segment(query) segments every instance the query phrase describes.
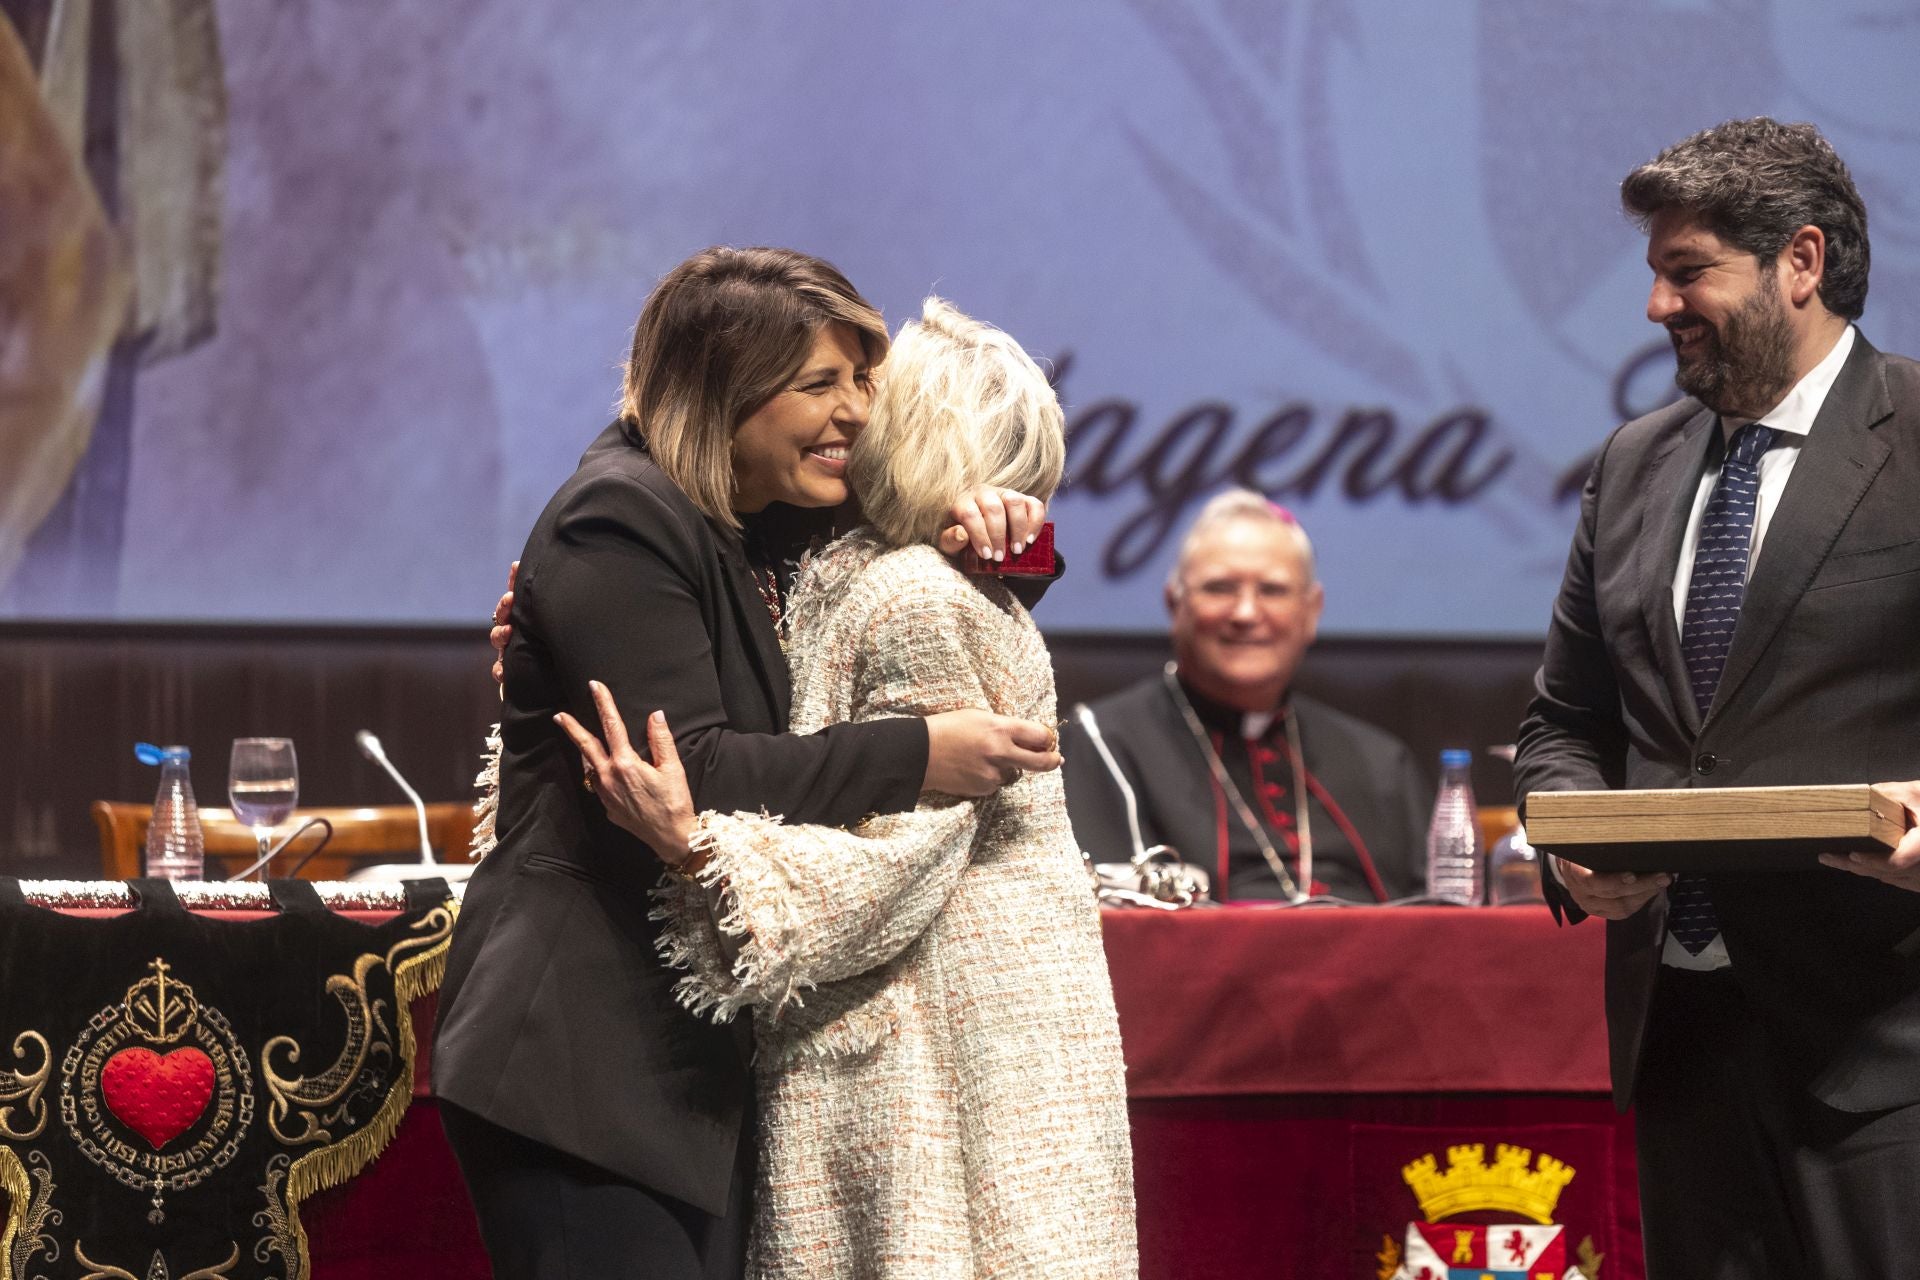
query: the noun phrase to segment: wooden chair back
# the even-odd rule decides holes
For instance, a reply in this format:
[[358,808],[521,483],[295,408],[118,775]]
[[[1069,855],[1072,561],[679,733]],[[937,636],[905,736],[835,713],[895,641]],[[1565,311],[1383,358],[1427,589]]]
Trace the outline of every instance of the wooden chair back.
[[[277,830],[285,833],[311,817],[325,817],[332,825],[334,833],[324,849],[299,868],[299,879],[344,880],[354,871],[369,864],[417,861],[419,848],[418,821],[413,807],[406,805],[301,808]],[[145,841],[153,810],[149,804],[94,801],[91,812],[100,836],[101,870],[105,879],[122,880],[142,876]],[[199,809],[205,836],[206,878],[219,879],[243,869],[258,856],[252,829],[236,821],[228,808]],[[426,804],[428,840],[437,860],[464,864],[471,844],[473,815],[469,804],[444,802]],[[301,836],[266,869],[269,875],[285,876],[322,834],[316,829]]]

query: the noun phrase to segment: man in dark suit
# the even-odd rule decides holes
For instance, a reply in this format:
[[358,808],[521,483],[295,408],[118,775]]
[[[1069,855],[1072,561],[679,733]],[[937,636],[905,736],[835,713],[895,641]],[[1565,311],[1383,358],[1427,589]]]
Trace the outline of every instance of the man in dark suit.
[[[1418,892],[1424,881],[1424,835],[1432,794],[1404,744],[1382,730],[1291,690],[1293,679],[1316,634],[1324,593],[1316,577],[1311,543],[1293,516],[1250,490],[1233,490],[1211,499],[1185,535],[1166,593],[1175,659],[1166,671],[1092,703],[1102,741],[1137,802],[1142,842],[1168,845],[1212,876],[1215,898],[1227,900],[1330,896],[1358,902],[1382,902]],[[1121,786],[1082,726],[1073,722],[1064,737],[1066,795],[1077,840],[1100,861],[1123,861],[1135,851]]]
[[[1759,119],[1722,124],[1675,145],[1627,176],[1622,202],[1649,232],[1650,319],[1670,331],[1685,400],[1619,428],[1594,462],[1516,762],[1519,797],[1545,790],[1846,783],[1920,773],[1920,366],[1876,351],[1851,325],[1864,308],[1869,257],[1865,210],[1844,165],[1814,128]],[[1913,831],[1892,856],[1829,857],[1800,871],[1743,875],[1599,874],[1550,858],[1549,899],[1565,920],[1607,919],[1607,1007],[1616,1102],[1636,1105],[1646,1255],[1652,1279],[1903,1275],[1920,1253],[1920,1219],[1906,1203],[1920,1172],[1920,837]],[[1902,785],[1911,809],[1920,784]]]

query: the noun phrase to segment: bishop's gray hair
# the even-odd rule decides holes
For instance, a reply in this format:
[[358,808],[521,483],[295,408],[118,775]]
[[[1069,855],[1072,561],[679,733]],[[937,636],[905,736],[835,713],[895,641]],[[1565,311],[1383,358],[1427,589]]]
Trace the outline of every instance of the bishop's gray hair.
[[1237,488],[1221,492],[1207,502],[1184,534],[1167,580],[1167,591],[1172,598],[1179,599],[1185,591],[1183,574],[1193,548],[1203,535],[1215,527],[1229,522],[1242,521],[1279,527],[1288,533],[1300,559],[1303,578],[1302,587],[1311,587],[1316,580],[1316,564],[1313,546],[1303,527],[1290,511],[1251,489]]

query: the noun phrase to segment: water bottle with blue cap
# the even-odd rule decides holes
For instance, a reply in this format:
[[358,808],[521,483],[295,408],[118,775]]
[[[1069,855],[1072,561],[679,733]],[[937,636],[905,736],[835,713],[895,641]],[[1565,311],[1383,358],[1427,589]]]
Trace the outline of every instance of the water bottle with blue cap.
[[1441,780],[1429,828],[1427,844],[1427,892],[1430,898],[1472,906],[1484,903],[1484,859],[1476,805],[1471,783],[1471,752],[1460,749],[1451,749],[1441,752]]
[[189,775],[190,750],[183,746],[158,747],[142,742],[135,747],[136,756],[143,764],[160,766],[161,776],[146,840],[145,874],[172,880],[202,880],[204,873],[204,835]]

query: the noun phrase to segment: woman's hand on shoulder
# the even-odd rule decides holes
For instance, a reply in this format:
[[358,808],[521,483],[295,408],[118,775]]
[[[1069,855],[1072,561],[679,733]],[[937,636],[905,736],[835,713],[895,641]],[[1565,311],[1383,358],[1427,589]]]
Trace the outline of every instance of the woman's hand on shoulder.
[[942,532],[936,544],[942,553],[952,557],[970,549],[983,560],[1004,560],[1008,554],[1018,556],[1035,539],[1046,519],[1046,505],[1038,499],[1010,489],[982,485],[961,495],[949,512],[953,524]]
[[689,844],[696,820],[689,787],[665,714],[656,710],[647,720],[647,737],[651,763],[632,748],[624,722],[608,688],[595,680],[589,686],[600,717],[604,744],[565,712],[557,714],[555,720],[581,752],[587,788],[595,793],[613,823],[648,844],[671,867],[686,872],[696,869]]
[[929,742],[928,762],[923,789],[955,796],[982,797],[1018,780],[1023,773],[1052,771],[1061,765],[1057,730],[1038,723],[978,709],[960,709],[926,717]]

